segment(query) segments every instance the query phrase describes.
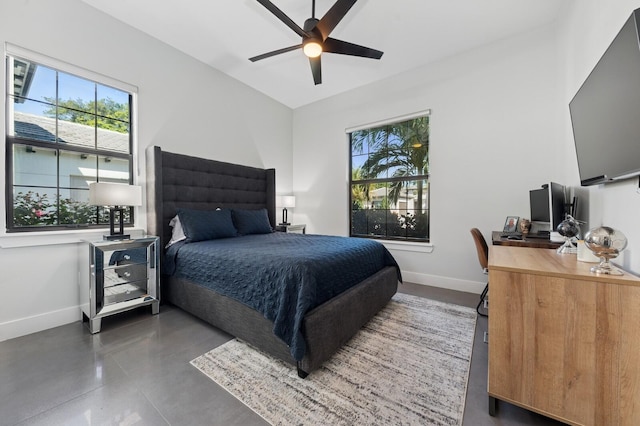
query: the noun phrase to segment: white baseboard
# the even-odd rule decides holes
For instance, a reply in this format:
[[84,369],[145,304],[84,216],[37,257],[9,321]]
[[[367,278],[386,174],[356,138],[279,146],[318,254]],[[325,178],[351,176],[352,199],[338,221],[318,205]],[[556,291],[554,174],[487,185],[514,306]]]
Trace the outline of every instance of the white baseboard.
[[431,275],[413,272],[402,271],[402,275],[403,281],[424,285],[443,288],[470,293],[481,294],[487,282],[478,282],[447,277]]
[[49,329],[74,322],[81,319],[80,306],[75,306],[28,317],[0,323],[0,342],[10,339]]
[[[67,324],[83,319],[79,305],[59,310],[14,320],[3,323],[0,323],[0,342],[7,340]],[[425,274],[405,271],[402,271],[403,281],[419,284],[478,294],[482,292],[486,283]]]

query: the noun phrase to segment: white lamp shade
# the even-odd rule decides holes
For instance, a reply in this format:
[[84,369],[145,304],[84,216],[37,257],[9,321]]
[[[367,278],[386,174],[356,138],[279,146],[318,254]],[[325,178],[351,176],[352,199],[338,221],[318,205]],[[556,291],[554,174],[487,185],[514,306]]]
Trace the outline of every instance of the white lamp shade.
[[281,196],[280,199],[280,206],[286,208],[291,208],[295,207],[295,196]]
[[93,182],[89,186],[89,204],[101,206],[138,206],[142,205],[142,196],[141,187],[133,185],[114,183]]

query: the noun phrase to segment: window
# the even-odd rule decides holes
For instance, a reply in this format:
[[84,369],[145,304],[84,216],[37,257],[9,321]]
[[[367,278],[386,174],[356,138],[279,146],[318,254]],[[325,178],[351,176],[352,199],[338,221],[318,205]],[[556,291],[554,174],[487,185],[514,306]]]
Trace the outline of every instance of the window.
[[349,132],[351,161],[350,196],[351,205],[350,228],[350,235],[356,237],[429,242],[429,113],[422,113],[420,116],[406,120],[353,131]]
[[[133,170],[132,141],[132,92],[120,89],[96,80],[80,77],[71,72],[64,71],[21,56],[9,54],[7,58],[7,77],[6,192],[7,232],[62,229],[108,225],[108,214],[103,207],[89,206],[89,183],[97,181],[105,182],[132,183]],[[133,224],[133,208],[125,212],[125,223]],[[78,74],[89,74],[89,71],[79,70]]]

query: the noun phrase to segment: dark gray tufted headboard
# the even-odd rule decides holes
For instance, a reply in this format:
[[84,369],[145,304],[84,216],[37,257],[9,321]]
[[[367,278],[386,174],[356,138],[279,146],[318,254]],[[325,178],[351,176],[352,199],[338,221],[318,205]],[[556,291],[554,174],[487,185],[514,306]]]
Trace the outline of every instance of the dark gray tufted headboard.
[[263,169],[165,152],[156,146],[149,146],[146,151],[147,187],[147,225],[149,234],[160,236],[162,248],[169,240],[172,234],[168,223],[176,214],[178,208],[188,208],[204,210],[211,210],[219,208],[267,209],[271,226],[275,228],[275,169]]

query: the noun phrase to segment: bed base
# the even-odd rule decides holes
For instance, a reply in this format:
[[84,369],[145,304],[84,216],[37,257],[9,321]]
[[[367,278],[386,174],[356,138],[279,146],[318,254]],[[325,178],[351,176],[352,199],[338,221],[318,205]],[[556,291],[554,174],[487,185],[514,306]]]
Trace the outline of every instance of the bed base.
[[386,304],[397,291],[397,271],[395,267],[386,267],[350,289],[308,312],[303,321],[302,330],[307,346],[307,350],[303,359],[297,363],[290,354],[289,347],[272,333],[273,323],[265,318],[258,312],[235,300],[187,280],[170,277],[165,277],[162,294],[165,300],[194,315],[214,326],[246,342],[260,350],[297,367],[298,376],[303,378],[319,367],[341,347]]

